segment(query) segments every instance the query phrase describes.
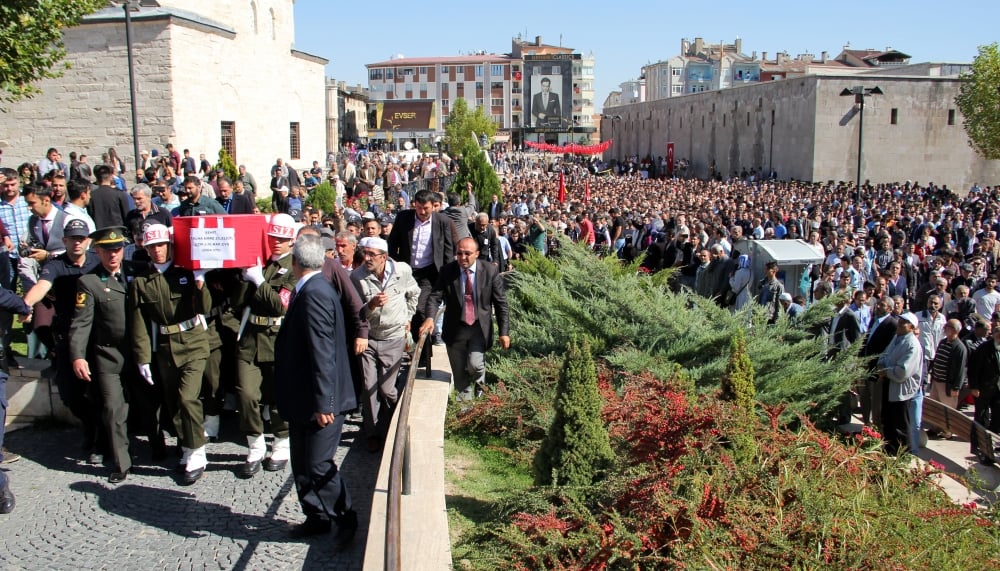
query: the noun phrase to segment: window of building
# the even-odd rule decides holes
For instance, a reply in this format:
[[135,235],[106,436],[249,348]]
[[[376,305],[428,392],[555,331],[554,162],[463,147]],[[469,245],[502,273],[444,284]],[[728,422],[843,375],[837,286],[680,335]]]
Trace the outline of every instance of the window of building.
[[499,126],[501,126],[503,121],[503,115],[496,114],[492,114],[491,117],[494,123],[495,123]]
[[726,118],[727,120],[726,114],[724,114],[722,115],[723,119],[723,127],[727,126],[726,125]]
[[411,67],[405,67],[404,69],[403,67],[401,72],[404,77],[408,76],[412,76],[414,73],[414,69]]
[[370,68],[369,71],[369,80],[381,80],[383,77],[383,68]]
[[511,89],[511,93],[514,94],[520,94],[522,93],[522,89],[519,87],[512,87]]
[[419,74],[424,75],[426,75],[429,68],[421,66],[423,67],[419,67]]
[[673,85],[672,88],[672,93],[675,94],[681,94],[683,90],[683,86],[681,85]]
[[482,98],[477,98],[476,97],[475,102],[476,107],[483,107],[484,105],[484,99]]
[[502,76],[504,72],[503,69],[504,66],[501,64],[491,64],[491,76]]
[[387,68],[385,74],[386,79],[394,79],[394,69],[392,68]]
[[503,82],[501,81],[494,81],[496,82],[491,82],[491,89],[502,89],[503,87]]
[[290,141],[289,159],[296,160],[300,159],[300,122],[290,122],[289,143]]
[[671,75],[674,77],[679,77],[682,75],[682,71],[684,71],[680,68],[671,68]]
[[955,125],[955,119],[956,115],[954,109],[949,109],[948,112],[948,118],[947,123],[950,127],[951,126]]
[[750,126],[750,114],[748,111],[746,114],[746,122],[747,126]]
[[236,162],[236,130],[234,121],[222,121],[220,125],[221,129],[221,146]]
[[475,84],[475,88],[478,90],[482,90],[484,85],[483,82],[476,82]]
[[593,76],[594,72],[594,66],[592,65],[586,65],[582,66],[582,75],[585,76]]
[[475,76],[477,77],[481,77],[483,76],[484,66],[482,65],[476,65],[475,68]]
[[770,123],[772,127],[775,125],[775,110],[772,109],[771,112],[771,123]]
[[446,74],[450,72],[450,67],[446,65],[442,65],[441,68],[441,72],[442,74]]
[[890,112],[890,122],[893,126],[894,125],[898,124],[898,108],[892,108]]
[[504,104],[504,99],[502,98],[491,98],[491,106],[503,106]]
[[511,103],[512,107],[515,108],[520,108],[521,106],[521,102],[520,98],[512,98]]
[[447,99],[442,99],[441,101],[441,105],[444,109],[445,108],[449,107],[449,100]]
[[520,65],[515,64],[513,65],[512,66],[512,70],[515,72],[520,71]]
[[258,34],[258,22],[257,7],[256,2],[251,1],[250,5],[251,11],[251,29],[254,34]]
[[422,91],[426,91],[427,89],[427,84],[425,83],[420,83],[419,85],[419,89]]

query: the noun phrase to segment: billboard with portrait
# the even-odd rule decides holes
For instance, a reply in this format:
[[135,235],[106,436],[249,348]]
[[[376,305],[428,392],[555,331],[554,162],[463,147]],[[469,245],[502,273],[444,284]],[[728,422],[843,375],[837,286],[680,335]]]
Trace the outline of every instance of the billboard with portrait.
[[573,61],[581,59],[579,54],[548,54],[535,56],[529,55],[524,57],[525,77],[524,83],[528,92],[524,99],[526,124],[529,131],[542,132],[551,132],[568,131],[572,126],[572,71]]

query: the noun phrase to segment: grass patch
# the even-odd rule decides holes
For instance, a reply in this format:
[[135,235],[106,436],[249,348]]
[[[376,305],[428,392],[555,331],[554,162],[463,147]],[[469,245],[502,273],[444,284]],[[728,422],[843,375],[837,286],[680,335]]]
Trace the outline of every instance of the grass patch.
[[457,561],[470,554],[470,550],[458,542],[460,537],[480,524],[494,520],[496,502],[532,485],[532,477],[529,470],[512,458],[503,443],[484,441],[467,437],[448,435],[445,440],[445,489],[449,523],[449,533],[453,550],[453,560]]
[[27,355],[27,337],[22,325],[16,315],[13,320],[11,348],[15,356],[22,356]]

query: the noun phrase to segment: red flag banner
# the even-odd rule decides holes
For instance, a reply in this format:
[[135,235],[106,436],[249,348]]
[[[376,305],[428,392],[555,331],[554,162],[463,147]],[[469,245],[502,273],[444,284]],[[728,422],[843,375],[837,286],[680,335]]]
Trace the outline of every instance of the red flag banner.
[[590,193],[589,178],[587,178],[585,182],[585,202],[589,202],[591,197]]
[[564,177],[564,173],[560,172],[559,183],[559,202],[563,205],[566,201],[566,190]]

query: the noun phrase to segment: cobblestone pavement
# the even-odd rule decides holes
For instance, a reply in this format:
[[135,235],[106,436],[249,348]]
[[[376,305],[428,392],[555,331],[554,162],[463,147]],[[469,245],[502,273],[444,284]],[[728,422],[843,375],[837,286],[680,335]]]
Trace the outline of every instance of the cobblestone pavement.
[[236,478],[235,471],[245,458],[245,439],[237,430],[238,419],[224,417],[221,441],[208,445],[209,466],[201,480],[189,488],[178,485],[173,469],[176,459],[153,463],[145,442],[132,443],[136,466],[126,481],[118,485],[107,484],[108,468],[83,463],[78,428],[28,428],[7,434],[5,447],[23,456],[19,462],[4,465],[18,502],[13,514],[0,517],[0,566],[4,569],[238,569],[361,569],[373,492],[380,456],[366,451],[359,430],[360,420],[347,422],[337,457],[359,518],[359,529],[351,550],[338,552],[330,534],[299,541],[287,538],[288,525],[303,521],[289,468],[280,474],[262,471],[249,481]]

